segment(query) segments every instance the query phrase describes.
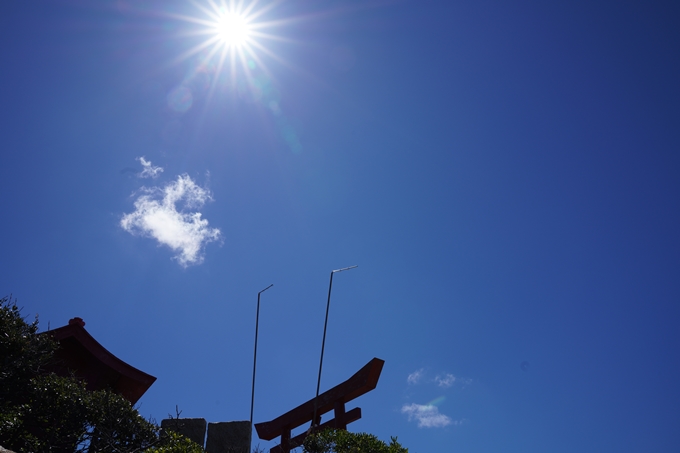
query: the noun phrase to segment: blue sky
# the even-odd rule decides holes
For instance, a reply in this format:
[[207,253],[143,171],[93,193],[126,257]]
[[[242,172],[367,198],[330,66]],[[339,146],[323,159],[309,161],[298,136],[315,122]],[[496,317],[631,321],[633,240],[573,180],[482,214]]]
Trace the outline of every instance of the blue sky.
[[374,356],[387,361],[377,389],[355,401],[364,417],[350,426],[386,439],[394,435],[413,452],[602,452],[676,451],[680,443],[679,280],[680,10],[673,2],[325,1],[262,1],[251,6],[251,41],[220,63],[221,47],[199,45],[215,37],[207,0],[48,2],[4,2],[0,8],[1,83],[1,231],[0,294],[14,294],[28,317],[38,312],[43,330],[82,316],[89,332],[114,354],[159,379],[140,401],[140,413],[160,420],[179,407],[183,416],[222,421],[249,419],[256,294],[271,283],[275,286],[262,295],[255,422],[269,420],[314,396],[330,270],[357,264],[358,268],[335,275],[321,391],[346,379]]

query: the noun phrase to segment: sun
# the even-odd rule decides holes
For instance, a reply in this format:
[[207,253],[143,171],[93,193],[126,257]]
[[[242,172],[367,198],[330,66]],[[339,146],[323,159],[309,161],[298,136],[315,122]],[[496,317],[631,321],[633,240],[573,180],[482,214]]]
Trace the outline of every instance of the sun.
[[[174,26],[173,35],[185,41],[181,44],[182,51],[166,63],[168,67],[182,64],[189,67],[185,82],[170,93],[168,102],[172,102],[174,110],[183,112],[191,108],[195,93],[199,92],[209,100],[220,93],[233,92],[241,96],[251,92],[254,99],[261,99],[264,92],[272,86],[275,76],[269,67],[272,62],[297,71],[302,70],[281,56],[280,49],[285,45],[303,44],[291,36],[292,31],[285,28],[315,18],[310,15],[281,17],[276,8],[281,4],[281,0],[186,0],[190,9],[179,11],[163,11],[164,16],[182,23]],[[271,98],[266,104],[276,116],[281,114],[277,99]]]
[[251,30],[248,20],[245,16],[235,12],[226,12],[217,19],[215,25],[215,33],[218,37],[220,41],[224,46],[231,47],[240,48],[247,44],[251,37]]
[[259,105],[264,113],[271,114],[274,118],[272,125],[293,153],[301,153],[302,145],[290,118],[282,107],[276,74],[272,69],[283,69],[313,80],[317,79],[312,73],[286,58],[288,46],[308,47],[309,42],[296,37],[299,25],[306,23],[317,23],[329,17],[350,12],[359,7],[335,10],[318,9],[296,15],[285,14],[290,8],[278,8],[286,1],[282,0],[183,0],[187,5],[171,11],[162,9],[160,15],[170,20],[168,28],[173,31],[169,35],[182,40],[178,46],[178,53],[164,65],[168,68],[181,65],[188,69],[183,81],[169,92],[166,99],[170,110],[179,114],[186,113],[198,99],[204,99],[203,104],[204,113],[213,101],[226,101],[237,98],[251,101]]
[[202,58],[205,64],[215,68],[215,72],[219,73],[226,67],[233,78],[237,67],[244,71],[254,64],[261,67],[263,63],[258,54],[265,54],[271,58],[278,59],[277,55],[262,41],[281,41],[286,39],[276,34],[268,33],[267,29],[275,29],[289,22],[285,19],[265,19],[279,2],[273,1],[261,6],[258,0],[189,0],[196,9],[196,15],[167,13],[168,16],[186,22],[190,26],[177,36],[192,37],[200,37],[196,44],[175,58],[174,64],[196,56]]

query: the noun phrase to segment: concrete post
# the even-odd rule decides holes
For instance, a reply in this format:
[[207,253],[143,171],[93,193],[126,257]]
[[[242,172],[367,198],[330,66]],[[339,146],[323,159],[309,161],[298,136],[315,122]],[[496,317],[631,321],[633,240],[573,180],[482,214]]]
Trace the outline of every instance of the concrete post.
[[250,453],[252,429],[251,425],[249,421],[236,421],[232,422],[208,423],[208,432],[206,446],[206,453]]
[[205,445],[206,425],[207,423],[205,419],[201,418],[179,418],[175,419],[165,419],[161,421],[161,426],[162,430],[172,431],[182,435],[188,438],[202,447]]

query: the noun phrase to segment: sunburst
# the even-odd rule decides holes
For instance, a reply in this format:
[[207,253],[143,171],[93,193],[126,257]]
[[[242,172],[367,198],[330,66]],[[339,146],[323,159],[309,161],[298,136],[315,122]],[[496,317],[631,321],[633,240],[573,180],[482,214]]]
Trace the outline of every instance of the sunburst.
[[168,94],[168,105],[174,112],[185,113],[191,108],[197,95],[206,99],[205,108],[220,93],[233,93],[240,97],[245,97],[258,103],[275,118],[273,123],[288,146],[295,153],[301,152],[302,145],[291,120],[282,108],[275,78],[266,64],[274,62],[310,80],[320,82],[313,73],[281,57],[278,44],[309,45],[291,37],[298,34],[299,29],[285,30],[289,26],[322,20],[327,17],[348,12],[341,10],[323,10],[311,11],[298,16],[278,17],[274,8],[282,4],[282,0],[187,0],[194,10],[182,14],[166,12],[165,16],[188,24],[175,34],[174,38],[190,38],[193,42],[193,46],[179,54],[168,63],[173,65],[191,61],[191,69],[185,80]]
[[211,66],[215,76],[219,76],[226,70],[230,71],[232,82],[236,77],[237,70],[247,73],[254,64],[269,73],[259,54],[264,54],[280,62],[285,63],[270,50],[264,42],[269,41],[293,41],[275,33],[276,28],[299,19],[288,19],[266,20],[261,19],[276,6],[277,2],[271,2],[262,6],[258,0],[249,1],[245,0],[190,0],[196,11],[196,15],[178,14],[168,14],[172,17],[194,25],[193,29],[184,32],[182,36],[200,36],[205,38],[198,43],[175,58],[175,64],[200,55],[203,66]]

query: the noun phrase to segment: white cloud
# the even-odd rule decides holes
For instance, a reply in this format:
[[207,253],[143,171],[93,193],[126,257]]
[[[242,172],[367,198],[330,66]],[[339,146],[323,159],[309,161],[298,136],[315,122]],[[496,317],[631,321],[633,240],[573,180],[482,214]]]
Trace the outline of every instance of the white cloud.
[[408,375],[407,379],[407,383],[410,384],[414,385],[418,383],[422,378],[424,374],[424,369],[420,369]]
[[456,381],[456,377],[454,375],[446,373],[443,377],[440,375],[435,376],[435,381],[439,387],[447,388],[452,386]]
[[[188,175],[180,175],[177,179],[162,188],[156,187],[149,189],[144,187],[145,194],[138,197],[134,204],[136,210],[122,217],[120,224],[127,232],[156,239],[161,244],[169,247],[177,253],[174,258],[184,267],[194,264],[199,264],[204,260],[201,251],[205,244],[219,239],[222,233],[216,228],[208,228],[208,220],[202,219],[201,212],[185,212],[185,209],[198,209],[207,201],[212,200],[209,191],[196,185]],[[184,207],[178,210],[178,203]]]
[[143,168],[142,172],[138,173],[138,177],[143,178],[150,178],[155,179],[153,178],[159,177],[157,176],[165,170],[161,167],[152,165],[151,161],[147,161],[143,156],[136,159],[142,164]]
[[407,415],[409,421],[416,420],[419,428],[429,428],[444,427],[452,424],[457,425],[463,422],[461,421],[454,421],[449,417],[439,412],[438,408],[433,405],[421,405],[413,403],[414,404],[405,405],[401,408],[401,412]]

